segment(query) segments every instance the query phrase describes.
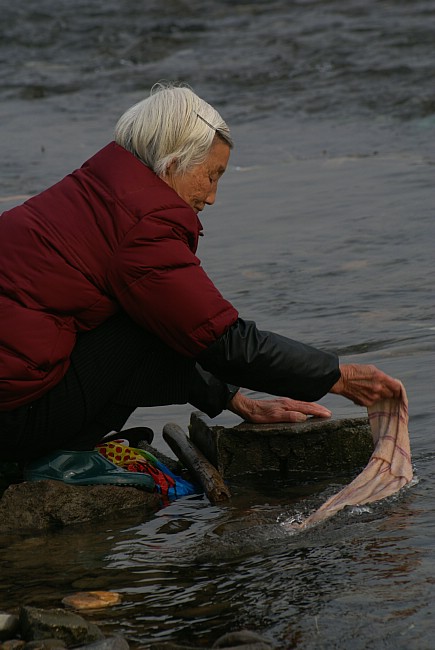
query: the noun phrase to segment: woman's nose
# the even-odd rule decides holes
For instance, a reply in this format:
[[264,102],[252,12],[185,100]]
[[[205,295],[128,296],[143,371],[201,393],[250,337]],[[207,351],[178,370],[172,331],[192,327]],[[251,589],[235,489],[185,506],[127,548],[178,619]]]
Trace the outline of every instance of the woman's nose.
[[217,183],[213,183],[212,187],[211,187],[206,199],[206,204],[211,205],[213,205],[216,199],[217,187]]

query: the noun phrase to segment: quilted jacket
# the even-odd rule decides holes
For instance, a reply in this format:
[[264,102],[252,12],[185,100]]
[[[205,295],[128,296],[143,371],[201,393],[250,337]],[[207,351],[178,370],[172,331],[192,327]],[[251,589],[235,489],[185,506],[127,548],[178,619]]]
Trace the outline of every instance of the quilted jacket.
[[115,143],[110,143],[78,169],[50,188],[0,216],[0,410],[9,410],[38,398],[57,383],[66,372],[77,333],[95,328],[119,309],[124,309],[138,324],[155,333],[171,347],[183,355],[193,358],[222,335],[238,316],[236,310],[222,296],[203,270],[195,253],[201,228],[197,215],[170,187],[134,156]]

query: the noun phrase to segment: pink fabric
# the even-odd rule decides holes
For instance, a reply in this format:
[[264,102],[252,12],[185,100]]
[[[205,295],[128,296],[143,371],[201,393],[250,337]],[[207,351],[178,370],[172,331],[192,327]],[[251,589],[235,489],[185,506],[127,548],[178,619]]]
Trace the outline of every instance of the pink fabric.
[[299,524],[291,524],[285,525],[288,529],[305,528],[326,519],[348,505],[360,505],[380,500],[393,494],[410,482],[413,476],[408,428],[408,402],[405,389],[403,384],[400,399],[390,399],[380,400],[368,409],[368,415],[375,447],[372,455],[365,469],[348,485],[335,495],[326,501],[320,508]]

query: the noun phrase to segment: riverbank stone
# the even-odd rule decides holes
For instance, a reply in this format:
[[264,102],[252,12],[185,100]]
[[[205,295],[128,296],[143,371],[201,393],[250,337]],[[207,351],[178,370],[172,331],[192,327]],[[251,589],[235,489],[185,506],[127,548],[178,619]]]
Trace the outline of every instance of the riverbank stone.
[[[0,462],[0,533],[8,533],[12,531],[45,530],[102,519],[108,519],[136,510],[146,516],[159,510],[163,504],[161,495],[134,487],[107,485],[82,486],[68,485],[60,481],[49,480],[29,482],[23,480],[23,473],[17,463]],[[150,452],[169,467],[175,473],[180,473],[181,468],[177,460],[167,457],[144,440],[139,442],[138,446]]]
[[19,625],[19,620],[18,616],[5,612],[0,612],[0,641],[11,639],[15,634],[18,629]]
[[310,418],[301,423],[259,424],[242,423],[234,426],[213,425],[207,416],[200,412],[193,412],[190,419],[189,436],[193,443],[218,470],[225,479],[251,475],[257,475],[263,472],[278,472],[281,478],[307,481],[331,477],[350,472],[366,464],[373,450],[373,442],[368,418],[330,419]]
[[95,642],[105,638],[98,626],[93,623],[87,621],[79,615],[59,608],[51,609],[43,609],[29,606],[25,606],[20,608],[19,621],[20,629],[22,638],[27,641],[32,641],[53,638],[63,641],[68,646],[78,646]]
[[48,481],[25,482],[13,484],[6,489],[0,501],[0,532],[4,532],[31,529],[50,529],[104,518],[108,519],[121,513],[136,509],[146,513],[158,510],[162,504],[160,495],[129,487],[122,487],[106,485],[96,486],[71,486],[58,481]]
[[130,646],[124,637],[118,634],[106,637],[95,623],[88,622],[78,614],[73,614],[60,608],[48,609],[26,606],[22,606],[19,611],[19,616],[5,612],[0,612],[0,650],[58,650],[64,648],[71,648],[83,650],[128,650]]

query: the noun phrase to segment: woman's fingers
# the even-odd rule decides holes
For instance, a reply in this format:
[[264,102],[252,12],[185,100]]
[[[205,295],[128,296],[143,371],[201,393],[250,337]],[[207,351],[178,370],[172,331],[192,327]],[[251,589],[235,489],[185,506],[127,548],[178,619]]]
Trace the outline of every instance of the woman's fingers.
[[364,406],[369,406],[381,399],[395,398],[399,398],[401,393],[401,382],[387,375],[376,367],[372,365],[354,364],[344,364],[340,366],[341,377],[331,390],[332,393],[336,393],[342,395],[357,404]]
[[331,412],[325,407],[315,403],[299,401],[288,398],[260,399],[252,399],[243,394],[242,391],[238,391],[232,399],[227,408],[249,422],[256,423],[293,422],[299,422],[307,420],[307,416],[320,417],[326,418],[331,416]]
[[331,417],[332,414],[330,410],[325,407],[321,405],[316,403],[288,400],[290,402],[289,407],[290,410],[294,410],[309,415],[319,417]]
[[279,398],[272,400],[252,400],[253,406],[248,418],[252,422],[262,423],[285,422],[299,422],[307,420],[307,416],[322,417],[331,417],[331,412],[323,406],[316,404],[292,400],[287,398]]

